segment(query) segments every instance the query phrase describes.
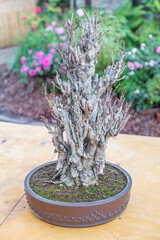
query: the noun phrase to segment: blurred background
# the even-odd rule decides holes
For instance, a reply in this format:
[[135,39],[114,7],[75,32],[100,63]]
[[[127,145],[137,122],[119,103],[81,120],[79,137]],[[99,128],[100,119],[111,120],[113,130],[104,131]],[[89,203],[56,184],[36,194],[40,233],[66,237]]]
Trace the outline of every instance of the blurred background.
[[[115,97],[119,97],[125,85],[125,101],[132,102],[132,106],[130,110],[131,117],[121,133],[160,137],[160,0],[154,0],[84,0],[0,0],[0,102],[0,121],[5,121],[29,124],[40,124],[40,116],[43,115],[50,119],[51,117],[47,103],[42,94],[42,83],[47,83],[49,92],[53,91],[51,83],[56,70],[60,73],[62,80],[67,81],[66,73],[65,69],[60,66],[61,59],[56,50],[59,45],[59,40],[62,48],[67,47],[67,32],[65,27],[66,21],[71,18],[71,10],[74,14],[74,19],[75,25],[79,19],[85,20],[83,8],[91,15],[97,8],[99,12],[99,31],[111,30],[102,39],[106,44],[99,56],[96,72],[101,76],[109,61],[110,56],[110,52],[114,51],[114,61],[118,59],[120,49],[122,49],[123,41],[126,41],[126,55],[125,59],[126,67],[123,74],[125,76],[116,92]],[[77,44],[79,40],[79,33],[77,30],[76,40]],[[56,87],[56,95],[61,94]]]

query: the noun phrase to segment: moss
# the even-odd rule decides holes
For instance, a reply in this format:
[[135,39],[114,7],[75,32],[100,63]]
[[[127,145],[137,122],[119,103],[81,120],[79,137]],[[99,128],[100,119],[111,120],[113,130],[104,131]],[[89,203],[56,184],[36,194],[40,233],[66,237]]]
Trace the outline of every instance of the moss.
[[97,185],[92,185],[88,187],[81,186],[77,188],[75,187],[77,186],[70,187],[66,187],[66,185],[62,184],[54,184],[48,181],[51,181],[55,172],[55,166],[54,164],[43,167],[42,169],[41,169],[37,171],[31,176],[30,183],[32,190],[40,196],[54,201],[71,202],[89,202],[101,200],[106,199],[115,195],[116,195],[122,191],[125,187],[127,183],[127,181],[125,175],[120,171],[113,167],[107,164],[104,170],[104,175],[100,175],[98,180],[99,180]]

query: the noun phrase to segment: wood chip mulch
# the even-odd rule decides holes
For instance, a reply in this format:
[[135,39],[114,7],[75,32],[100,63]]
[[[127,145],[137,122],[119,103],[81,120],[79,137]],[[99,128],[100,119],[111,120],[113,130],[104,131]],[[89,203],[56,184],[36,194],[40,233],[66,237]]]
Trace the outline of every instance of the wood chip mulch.
[[[41,92],[42,92],[42,88],[40,83],[38,83],[37,79],[29,79],[27,84],[19,82],[19,75],[13,73],[5,77],[5,73],[8,71],[6,65],[0,65],[0,108],[5,109],[10,112],[15,114],[27,117],[34,120],[40,120],[41,115],[45,116],[50,120],[50,112],[46,100]],[[147,136],[151,136],[160,137],[160,124],[157,119],[155,113],[151,114],[145,114],[140,112],[136,112],[134,108],[131,108],[130,111],[131,117],[125,126],[121,133]]]

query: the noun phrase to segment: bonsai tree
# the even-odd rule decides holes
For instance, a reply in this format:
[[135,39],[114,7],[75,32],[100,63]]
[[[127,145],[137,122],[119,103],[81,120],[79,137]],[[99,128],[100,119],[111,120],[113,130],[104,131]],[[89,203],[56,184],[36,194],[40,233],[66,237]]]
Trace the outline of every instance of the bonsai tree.
[[[80,19],[75,27],[73,23],[73,14],[71,20],[67,22],[67,27],[69,38],[67,48],[61,49],[60,44],[57,50],[61,55],[63,62],[62,67],[64,67],[67,73],[68,82],[62,82],[58,72],[53,83],[53,90],[58,85],[63,95],[62,97],[55,96],[55,89],[51,95],[47,93],[46,85],[44,91],[50,107],[53,118],[53,128],[49,126],[47,119],[41,117],[52,136],[52,140],[58,156],[56,168],[57,172],[53,179],[53,183],[57,183],[56,178],[58,178],[58,182],[67,184],[67,186],[79,185],[87,186],[97,184],[99,174],[103,174],[106,161],[105,151],[109,138],[117,135],[121,130],[129,118],[128,112],[129,108],[129,104],[124,104],[124,92],[119,99],[115,99],[114,95],[115,91],[112,91],[112,85],[121,79],[120,77],[125,67],[123,60],[125,53],[125,42],[123,45],[123,51],[121,51],[118,61],[114,64],[112,52],[111,57],[112,63],[108,65],[104,71],[104,75],[100,77],[95,73],[95,69],[97,62],[98,55],[102,49],[104,43],[100,41],[104,33],[98,33],[98,12],[95,12],[91,19],[83,9],[87,19],[85,25]],[[81,30],[80,42],[76,46],[75,35],[75,30],[79,27]],[[68,97],[65,103],[63,99],[63,96]]]

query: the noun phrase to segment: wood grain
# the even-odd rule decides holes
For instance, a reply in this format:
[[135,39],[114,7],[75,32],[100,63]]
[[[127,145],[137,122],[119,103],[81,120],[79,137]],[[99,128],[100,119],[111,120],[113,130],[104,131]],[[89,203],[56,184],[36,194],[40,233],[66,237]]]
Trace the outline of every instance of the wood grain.
[[[118,164],[129,172],[133,181],[133,186],[131,192],[131,198],[128,206],[126,210],[120,217],[109,223],[94,227],[79,229],[63,228],[48,224],[40,220],[33,215],[27,205],[25,197],[23,197],[23,181],[26,174],[34,167],[50,160],[53,155],[53,149],[50,136],[44,127],[36,126],[31,126],[3,123],[1,121],[0,126],[0,180],[1,221],[6,218],[0,229],[0,239],[7,240],[15,240],[19,239],[28,240],[52,240],[69,240],[73,239],[80,240],[98,239],[105,240],[160,240],[160,148],[160,138],[147,137],[128,135],[119,135],[115,138],[110,140],[107,149],[107,160],[113,163]],[[56,159],[55,154],[53,159]],[[8,213],[10,213],[7,218]]]
[[35,7],[37,1],[35,0],[0,0],[0,48],[16,45],[15,38],[18,38],[25,35],[25,32],[28,31],[28,26],[25,25],[22,19],[22,14],[27,13],[31,13]]

